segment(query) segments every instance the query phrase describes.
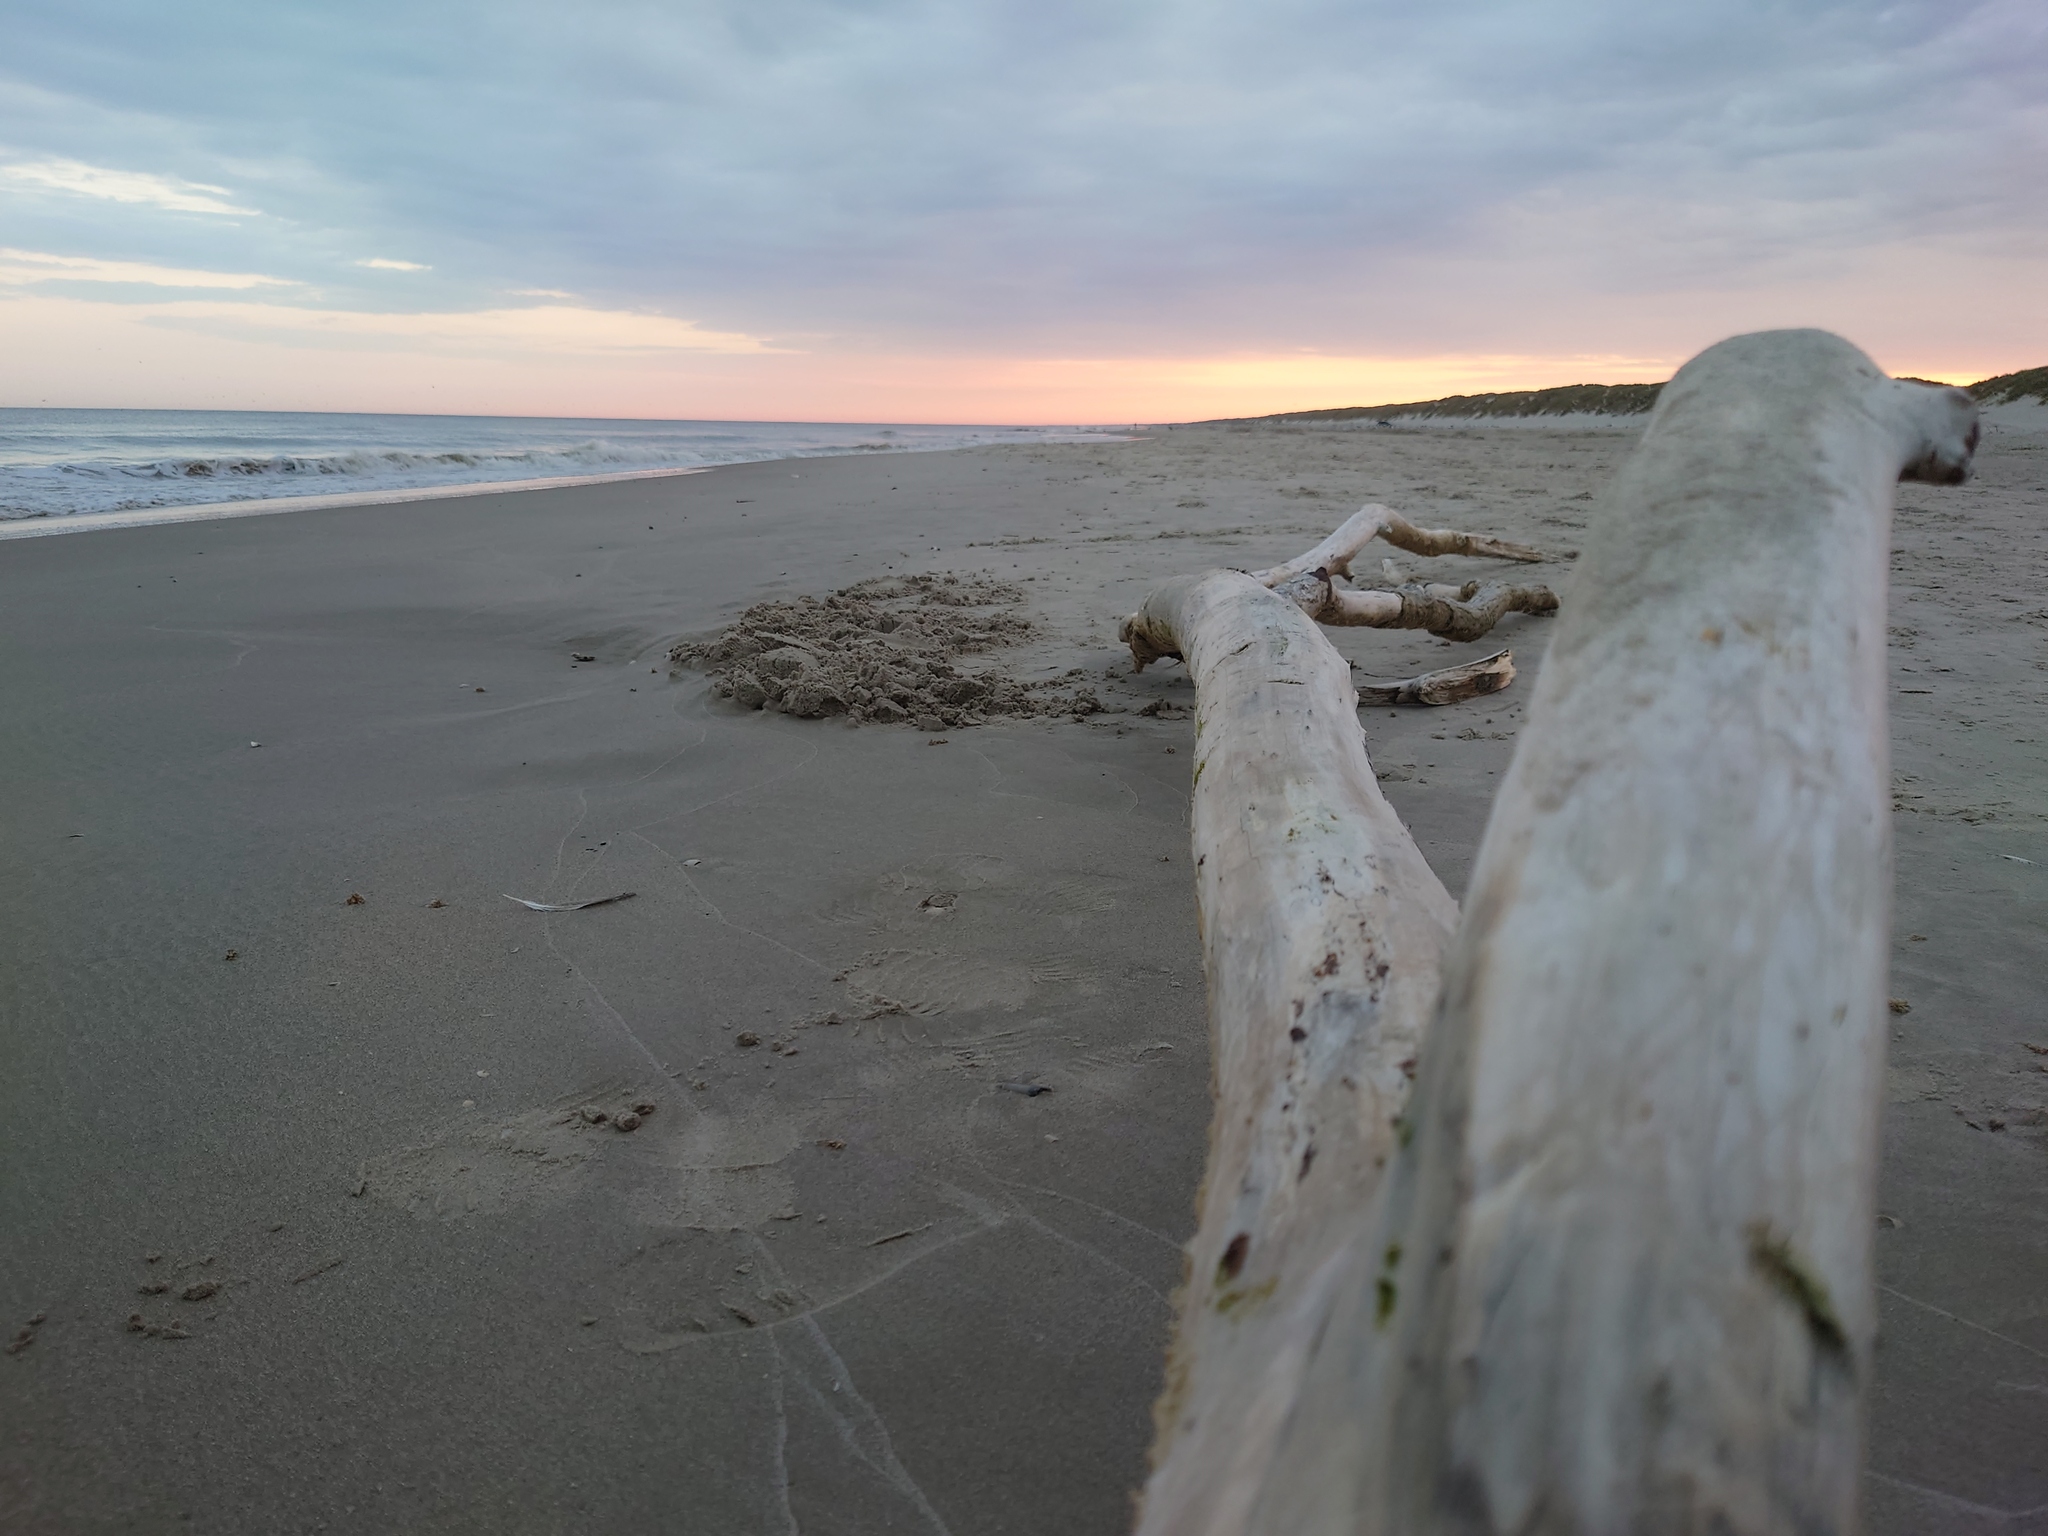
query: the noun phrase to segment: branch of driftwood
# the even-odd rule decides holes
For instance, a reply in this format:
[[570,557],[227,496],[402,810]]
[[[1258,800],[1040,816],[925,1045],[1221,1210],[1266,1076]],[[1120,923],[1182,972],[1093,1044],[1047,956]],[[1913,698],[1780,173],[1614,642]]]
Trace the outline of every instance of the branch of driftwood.
[[[1431,556],[1452,554],[1530,562],[1552,558],[1532,547],[1464,531],[1420,529],[1384,506],[1368,504],[1305,556],[1246,576],[1248,580],[1285,598],[1316,623],[1340,627],[1421,629],[1456,642],[1484,637],[1509,613],[1555,614],[1559,602],[1548,586],[1491,581],[1452,585],[1411,583],[1389,589],[1352,586],[1348,580],[1352,564],[1369,543],[1379,538],[1411,552]],[[1503,653],[1503,662],[1469,663],[1394,685],[1375,685],[1371,702],[1438,705],[1500,689],[1513,679],[1512,657]],[[1158,603],[1151,599],[1120,623],[1120,637],[1131,651],[1135,672],[1162,659],[1184,659],[1179,631]],[[1492,679],[1491,686],[1472,685],[1481,677]]]

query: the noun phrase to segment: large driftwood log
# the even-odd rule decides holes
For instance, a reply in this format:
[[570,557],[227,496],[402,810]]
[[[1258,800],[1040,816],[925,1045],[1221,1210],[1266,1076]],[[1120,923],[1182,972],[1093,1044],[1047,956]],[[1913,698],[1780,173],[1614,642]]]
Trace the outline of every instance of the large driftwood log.
[[[1195,833],[1217,1052],[1216,1136],[1141,1531],[1389,1536],[1680,1531],[1845,1533],[1853,1529],[1862,1422],[1871,1387],[1874,1138],[1885,1052],[1889,813],[1884,693],[1885,581],[1893,481],[1963,479],[1977,440],[1973,406],[1961,392],[1889,381],[1857,350],[1822,332],[1737,337],[1692,361],[1665,390],[1640,448],[1608,493],[1485,839],[1393,1163],[1298,1183],[1279,1270],[1241,1268],[1272,1289],[1220,1323],[1204,1275],[1240,1232],[1238,1139],[1270,1121],[1294,1061],[1274,1045],[1293,995],[1239,986],[1233,973],[1280,975],[1300,936],[1253,909],[1278,906],[1270,826],[1246,809],[1282,787],[1315,804],[1322,759],[1293,761],[1274,731],[1246,787],[1202,773]],[[1373,825],[1389,932],[1410,900],[1439,911],[1434,877],[1409,874],[1398,828]],[[1350,1143],[1373,1160],[1387,1143],[1396,1093],[1361,1097]],[[1427,942],[1386,949],[1383,988],[1428,992]],[[1200,672],[1205,762],[1227,764],[1238,715],[1215,716]],[[1212,656],[1205,612],[1181,610],[1172,636],[1191,656]]]
[[1218,571],[1168,582],[1127,625],[1159,646],[1185,654],[1199,700],[1192,815],[1218,1102],[1166,1387],[1157,1408],[1159,1472],[1146,1499],[1146,1531],[1240,1530],[1292,1404],[1317,1323],[1327,1310],[1328,1260],[1352,1234],[1345,1219],[1369,1214],[1386,1162],[1457,909],[1380,793],[1365,752],[1348,666],[1299,607],[1241,573]]

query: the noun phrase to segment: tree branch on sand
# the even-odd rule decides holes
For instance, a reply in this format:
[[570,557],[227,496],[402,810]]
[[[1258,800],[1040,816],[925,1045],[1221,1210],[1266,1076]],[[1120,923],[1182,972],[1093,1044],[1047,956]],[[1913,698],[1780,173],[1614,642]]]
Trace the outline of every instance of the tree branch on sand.
[[[1407,584],[1393,590],[1342,586],[1353,562],[1368,543],[1380,538],[1408,552],[1430,556],[1454,554],[1536,563],[1551,558],[1533,547],[1462,531],[1421,529],[1382,505],[1367,505],[1304,556],[1247,576],[1250,581],[1281,594],[1318,623],[1339,626],[1424,629],[1447,639],[1466,641],[1484,636],[1508,612],[1551,614],[1557,610],[1557,599],[1547,586],[1472,582],[1458,587],[1439,584]],[[1120,638],[1130,647],[1136,672],[1154,661],[1182,655],[1173,629],[1149,601],[1120,624]]]
[[1975,407],[1961,391],[1893,381],[1838,337],[1805,330],[1735,338],[1695,358],[1665,389],[1640,446],[1607,495],[1482,843],[1462,916],[1376,787],[1347,670],[1292,589],[1296,577],[1327,585],[1357,552],[1353,523],[1299,561],[1254,575],[1214,570],[1166,582],[1126,624],[1135,656],[1184,655],[1200,699],[1192,817],[1217,1089],[1209,1152],[1139,1525],[1142,1536],[1433,1536],[1669,1530],[1850,1533],[1872,1375],[1874,1183],[1885,1049],[1889,850],[1884,637],[1890,506],[1898,478],[1959,483],[1976,449]]

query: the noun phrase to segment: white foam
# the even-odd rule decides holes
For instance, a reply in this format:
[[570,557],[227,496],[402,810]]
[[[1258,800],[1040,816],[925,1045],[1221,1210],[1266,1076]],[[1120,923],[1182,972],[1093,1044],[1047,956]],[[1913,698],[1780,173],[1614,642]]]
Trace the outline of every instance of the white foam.
[[241,518],[324,508],[376,506],[699,474],[714,466],[697,468],[665,469],[426,487],[378,492],[360,491],[308,496],[259,498],[189,506],[134,508],[110,512],[38,517],[0,521],[0,540],[165,524]]
[[879,454],[1106,435],[1073,428],[421,417],[237,412],[109,411],[0,408],[0,523],[215,507],[226,502],[271,501],[299,504],[341,493],[356,501],[389,492],[588,481],[589,477],[840,454]]

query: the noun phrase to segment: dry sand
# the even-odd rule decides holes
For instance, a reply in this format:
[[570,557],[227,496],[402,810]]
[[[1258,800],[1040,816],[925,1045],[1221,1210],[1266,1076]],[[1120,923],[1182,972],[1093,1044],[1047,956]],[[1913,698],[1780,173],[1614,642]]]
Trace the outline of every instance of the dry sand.
[[[1293,555],[1369,498],[1416,517],[1567,550],[1632,431],[1442,428],[1416,431],[1174,430],[1141,442],[752,465],[675,479],[40,538],[0,545],[0,739],[8,877],[0,886],[0,1306],[29,1342],[0,1363],[0,1527],[12,1532],[530,1531],[1112,1533],[1125,1527],[1203,1152],[1208,1068],[1186,835],[1190,692],[1177,666],[1126,676],[1114,622],[1163,574]],[[1876,1533],[2048,1530],[2047,1072],[2048,904],[2048,431],[1994,430],[1972,487],[1903,491],[1896,566],[1897,1023],[1879,1244],[1884,1309],[1868,1525]],[[1020,588],[1031,633],[987,664],[1096,694],[1103,712],[928,730],[745,710],[666,657],[759,604],[916,572],[988,573]],[[1391,797],[1454,892],[1461,888],[1549,631],[1519,616],[1501,627],[1524,671],[1510,693],[1439,711],[1371,712],[1368,741]],[[1492,649],[1366,631],[1339,637],[1364,674],[1392,678]],[[633,890],[630,902],[540,915],[504,897],[566,902]],[[1392,555],[1404,574],[1436,580],[1485,568]]]

